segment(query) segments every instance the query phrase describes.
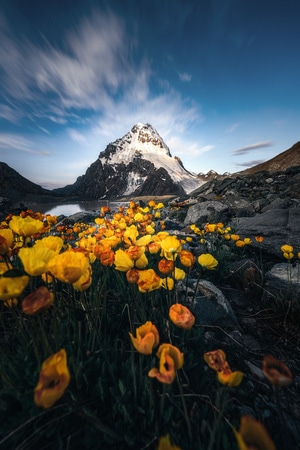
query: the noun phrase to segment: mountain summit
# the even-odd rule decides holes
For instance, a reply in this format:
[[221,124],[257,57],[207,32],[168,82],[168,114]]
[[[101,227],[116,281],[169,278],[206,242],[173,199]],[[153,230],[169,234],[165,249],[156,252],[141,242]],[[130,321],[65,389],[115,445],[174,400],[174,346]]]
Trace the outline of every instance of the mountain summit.
[[182,195],[190,192],[204,183],[197,176],[192,174],[185,169],[180,159],[172,156],[168,147],[155,129],[149,124],[136,123],[131,130],[121,138],[107,145],[106,149],[101,153],[96,161],[90,165],[85,174],[77,178],[75,184],[54,190],[64,195],[74,195],[94,199],[115,199],[128,196],[173,195]]

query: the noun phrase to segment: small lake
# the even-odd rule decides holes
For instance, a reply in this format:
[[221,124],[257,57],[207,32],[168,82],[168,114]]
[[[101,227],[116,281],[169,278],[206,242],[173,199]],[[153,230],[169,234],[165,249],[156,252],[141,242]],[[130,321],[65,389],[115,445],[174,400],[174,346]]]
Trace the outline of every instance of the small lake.
[[121,202],[93,201],[86,201],[84,202],[70,203],[66,204],[54,203],[44,203],[26,204],[27,208],[31,209],[35,212],[40,212],[43,214],[49,214],[53,216],[57,216],[62,215],[69,216],[76,213],[84,211],[100,211],[102,206],[109,206],[113,210],[117,210],[120,205],[126,205],[130,202],[125,203]]

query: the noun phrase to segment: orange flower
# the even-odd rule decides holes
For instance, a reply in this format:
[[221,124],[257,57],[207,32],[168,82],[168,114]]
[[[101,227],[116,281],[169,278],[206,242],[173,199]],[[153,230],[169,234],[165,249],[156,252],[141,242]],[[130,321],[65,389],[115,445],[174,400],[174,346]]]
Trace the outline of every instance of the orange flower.
[[239,239],[240,240],[235,241],[235,243],[236,247],[241,248],[243,248],[246,244],[244,241]]
[[288,385],[292,383],[293,379],[292,374],[290,370],[283,362],[278,360],[271,355],[265,355],[263,359],[263,365],[262,370],[266,378],[275,386],[279,387]]
[[137,283],[140,292],[145,293],[160,288],[161,283],[161,279],[160,278],[153,269],[148,269],[144,270],[139,271],[139,278]]
[[22,309],[25,314],[30,315],[34,315],[38,313],[42,312],[48,309],[53,304],[54,298],[54,294],[48,290],[45,286],[41,286],[27,296],[22,300]]
[[167,343],[160,345],[156,356],[160,359],[159,369],[153,367],[148,373],[148,377],[155,378],[162,383],[166,384],[170,384],[174,381],[176,374],[176,370],[182,367],[184,362],[184,356],[177,347]]
[[4,229],[0,229],[0,255],[5,255],[12,246],[13,245],[14,237],[12,230],[9,228],[2,228]]
[[204,353],[204,359],[210,368],[216,371],[221,371],[223,367],[226,360],[226,355],[224,351],[220,349],[216,350]]
[[240,236],[236,234],[231,234],[231,240],[236,241],[238,241],[240,238]]
[[255,236],[255,240],[259,243],[262,243],[264,239],[264,237],[262,236]]
[[189,329],[193,326],[195,322],[195,318],[188,308],[178,303],[177,304],[173,304],[169,309],[169,317],[172,322],[177,326],[184,329]]
[[159,242],[152,242],[148,244],[148,249],[150,254],[154,254],[158,253],[161,249],[161,246]]
[[239,371],[231,371],[227,362],[225,362],[225,365],[222,370],[217,372],[217,377],[219,382],[224,385],[231,387],[233,387],[238,386],[241,382],[243,378],[243,373]]
[[37,385],[34,391],[34,401],[36,406],[45,408],[46,409],[51,407],[57,400],[61,398],[69,384],[70,379],[70,375],[67,363],[66,351],[62,349],[57,353],[52,355],[43,362]]
[[260,421],[255,420],[252,416],[246,415],[241,417],[240,428],[238,432],[234,428],[234,433],[237,440],[238,446],[240,450],[251,450],[255,449],[260,450],[276,450],[275,446],[267,431]]
[[182,265],[189,268],[194,264],[196,259],[194,255],[190,251],[186,250],[182,250],[179,255],[180,261]]
[[106,250],[108,251],[104,251],[99,254],[98,258],[103,266],[112,266],[114,262],[115,256],[115,254],[113,250]]
[[133,345],[136,350],[140,353],[146,355],[150,355],[155,347],[159,344],[159,334],[157,329],[155,325],[151,321],[147,321],[147,322],[136,329],[136,337],[133,336],[131,332],[129,332],[130,337]]
[[173,261],[172,260],[168,260],[163,258],[159,261],[158,266],[159,271],[163,274],[166,275],[170,274],[174,270],[174,266],[175,266]]

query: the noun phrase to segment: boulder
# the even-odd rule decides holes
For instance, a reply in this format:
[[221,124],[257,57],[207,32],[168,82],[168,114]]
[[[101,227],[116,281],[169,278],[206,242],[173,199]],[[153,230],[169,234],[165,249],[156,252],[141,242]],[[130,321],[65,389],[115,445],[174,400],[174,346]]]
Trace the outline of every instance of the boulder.
[[[277,209],[277,208],[268,210],[263,213],[250,217],[234,218],[230,224],[235,233],[240,235],[242,238],[246,237],[250,237],[252,241],[251,245],[255,248],[275,256],[282,257],[281,246],[287,244],[300,248],[300,236],[299,232],[300,226],[300,207],[295,208]],[[256,243],[255,236],[261,235],[265,238],[262,243]]]
[[277,298],[281,296],[287,298],[294,298],[292,299],[300,303],[300,266],[299,262],[294,265],[290,263],[280,263],[273,266],[272,269],[265,274],[265,278],[263,300],[271,300]]

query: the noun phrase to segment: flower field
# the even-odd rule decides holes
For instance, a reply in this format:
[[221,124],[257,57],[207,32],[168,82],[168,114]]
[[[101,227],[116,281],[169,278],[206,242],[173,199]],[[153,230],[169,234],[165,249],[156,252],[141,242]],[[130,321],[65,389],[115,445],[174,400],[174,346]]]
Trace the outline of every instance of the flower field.
[[[178,300],[178,282],[185,284],[192,278],[196,284],[203,278],[221,284],[229,262],[244,257],[251,242],[247,237],[241,238],[223,224],[208,224],[202,229],[192,224],[186,235],[166,231],[163,215],[164,205],[151,200],[145,208],[134,202],[115,211],[103,206],[93,224],[77,223],[57,223],[57,218],[27,210],[18,215],[10,215],[0,225],[0,449],[160,449],[196,449],[211,450],[280,449],[282,435],[289,431],[280,403],[281,392],[293,385],[295,378],[287,364],[269,353],[260,360],[262,379],[246,372],[238,360],[207,337],[205,326],[199,324],[194,312],[195,297],[188,295]],[[249,379],[252,386],[263,384],[271,388],[274,395],[276,432],[265,424],[258,411],[254,414],[242,406],[249,394]],[[282,243],[282,257],[288,264],[297,259],[292,246]],[[257,235],[257,243],[264,239]],[[289,436],[291,448],[294,441]]]

